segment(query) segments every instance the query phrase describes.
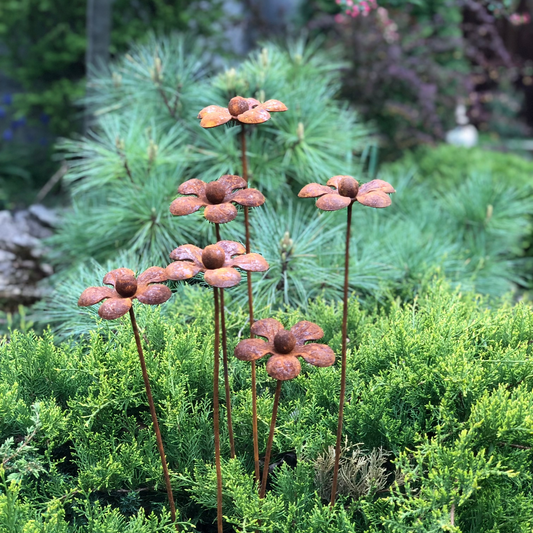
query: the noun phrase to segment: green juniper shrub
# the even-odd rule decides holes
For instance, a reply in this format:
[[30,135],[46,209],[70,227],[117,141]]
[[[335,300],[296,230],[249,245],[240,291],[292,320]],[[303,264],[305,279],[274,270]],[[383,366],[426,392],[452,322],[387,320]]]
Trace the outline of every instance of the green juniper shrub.
[[[388,307],[365,309],[352,300],[349,319],[348,384],[345,417],[344,487],[348,487],[333,509],[319,495],[327,493],[331,468],[326,455],[335,441],[340,367],[319,369],[305,364],[301,375],[283,389],[273,450],[274,471],[266,499],[259,500],[253,484],[250,375],[248,366],[232,356],[230,368],[237,459],[230,460],[225,416],[221,415],[225,521],[236,531],[287,532],[297,530],[316,532],[499,531],[503,532],[530,531],[533,524],[532,471],[533,448],[531,339],[533,332],[533,315],[527,303],[512,304],[452,288],[439,279],[430,282],[412,304],[394,300]],[[3,484],[0,488],[0,523],[9,531],[64,531],[69,532],[170,531],[164,488],[144,397],[135,345],[125,318],[107,328],[97,317],[92,333],[55,346],[53,334],[14,333],[0,342],[1,453],[4,464]],[[178,289],[177,297],[158,308],[139,308],[138,313],[154,397],[159,414],[182,531],[208,531],[216,515],[214,448],[211,417],[213,332],[211,327],[212,303],[201,286]],[[324,341],[339,353],[341,306],[321,299],[310,302],[304,317],[325,327]],[[258,362],[258,407],[260,450],[265,449],[275,384]],[[246,332],[244,310],[229,305],[228,336],[230,353]],[[303,318],[301,309],[287,307],[273,314],[285,324]],[[272,316],[266,310],[257,317]],[[31,436],[26,449],[20,447]]]

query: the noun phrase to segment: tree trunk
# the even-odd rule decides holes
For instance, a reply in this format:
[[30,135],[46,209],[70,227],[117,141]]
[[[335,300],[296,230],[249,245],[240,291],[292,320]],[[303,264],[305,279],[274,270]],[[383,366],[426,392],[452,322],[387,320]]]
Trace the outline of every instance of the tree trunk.
[[[112,10],[111,5],[113,0],[87,0],[86,36],[87,34],[86,61],[87,91],[88,96],[91,89],[91,78],[95,70],[106,65],[109,59],[109,54],[111,31]],[[85,132],[92,123],[92,118],[89,110],[86,110],[85,117]]]

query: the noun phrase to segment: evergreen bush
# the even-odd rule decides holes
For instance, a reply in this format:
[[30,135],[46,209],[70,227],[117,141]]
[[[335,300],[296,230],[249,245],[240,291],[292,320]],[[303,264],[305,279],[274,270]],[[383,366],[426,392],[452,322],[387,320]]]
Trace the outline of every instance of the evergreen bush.
[[[533,315],[528,304],[491,300],[455,289],[436,279],[410,305],[396,301],[388,308],[364,310],[352,299],[348,323],[348,385],[344,424],[348,447],[358,445],[359,455],[370,464],[372,454],[382,453],[385,483],[356,497],[349,492],[332,508],[320,497],[328,480],[327,461],[319,461],[335,442],[339,366],[319,369],[305,364],[301,375],[284,387],[274,444],[275,464],[270,491],[260,501],[253,486],[250,374],[246,364],[232,357],[230,363],[237,459],[223,461],[224,513],[235,531],[388,532],[426,531],[527,532],[533,527],[532,469],[533,453],[531,336],[533,332]],[[97,318],[93,332],[77,341],[56,345],[52,334],[14,333],[0,342],[0,438],[3,469],[0,491],[0,529],[7,531],[132,532],[172,531],[165,505],[165,491],[150,423],[136,351],[126,318],[106,325]],[[182,531],[208,531],[217,513],[211,413],[213,335],[209,319],[214,309],[203,288],[191,286],[158,309],[140,305],[137,312],[169,463]],[[325,333],[324,341],[339,352],[341,307],[319,298],[310,303],[305,318],[320,323]],[[260,451],[265,448],[274,387],[261,361],[258,365],[258,400]],[[245,314],[236,306],[230,306],[227,323],[230,352],[241,337]],[[288,307],[274,316],[287,324],[304,318],[301,309]],[[221,416],[223,457],[229,456],[225,416]],[[361,482],[357,468],[346,468],[347,484]]]

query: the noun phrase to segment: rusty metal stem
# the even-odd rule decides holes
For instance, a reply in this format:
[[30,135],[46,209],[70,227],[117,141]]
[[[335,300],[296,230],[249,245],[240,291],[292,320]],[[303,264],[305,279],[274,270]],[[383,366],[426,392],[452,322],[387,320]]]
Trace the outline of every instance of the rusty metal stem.
[[220,335],[219,312],[219,306],[218,289],[213,286],[214,302],[214,313],[215,331],[214,354],[213,393],[213,409],[214,429],[215,451],[215,459],[217,479],[217,529],[218,533],[223,533],[222,510],[222,474],[221,469],[220,446],[219,413],[219,353]]
[[266,452],[264,462],[263,475],[260,493],[260,498],[264,498],[266,492],[266,488],[269,469],[269,465],[273,440],[276,421],[279,402],[282,381],[278,380],[277,382],[274,400],[270,429]]
[[346,382],[347,323],[348,309],[348,293],[349,271],[349,254],[350,236],[353,202],[347,207],[347,226],[346,233],[345,256],[344,288],[343,301],[342,341],[341,368],[341,386],[339,404],[339,412],[335,453],[335,459],[331,497],[331,507],[335,504],[338,476],[341,448],[341,443],[343,424],[343,413],[345,400]]
[[[143,378],[147,396],[158,448],[161,460],[164,476],[168,498],[170,507],[172,522],[176,522],[176,513],[169,474],[161,435],[152,394],[140,337],[134,311],[132,306],[129,311],[132,327],[134,334],[142,371]],[[176,529],[178,532],[178,527],[176,523]]]
[[[252,421],[254,460],[255,478],[257,483],[259,483],[260,477],[259,454],[258,435],[257,408],[256,375],[256,365],[254,360],[251,364],[252,390]],[[248,185],[248,176],[246,150],[246,129],[244,124],[241,124],[241,150],[242,176]],[[247,272],[247,282],[250,329],[254,322],[253,301],[252,283],[251,272]],[[245,225],[245,241],[246,253],[250,253],[250,232],[248,207],[244,207]],[[254,338],[252,331],[249,337]]]
[[[227,338],[225,316],[224,290],[220,287],[220,317],[222,337],[223,365],[224,378],[227,420],[228,429],[230,444],[230,452],[231,458],[235,458],[235,449],[232,419],[231,393],[229,380],[228,363]],[[219,224],[215,224],[217,241],[221,241]]]

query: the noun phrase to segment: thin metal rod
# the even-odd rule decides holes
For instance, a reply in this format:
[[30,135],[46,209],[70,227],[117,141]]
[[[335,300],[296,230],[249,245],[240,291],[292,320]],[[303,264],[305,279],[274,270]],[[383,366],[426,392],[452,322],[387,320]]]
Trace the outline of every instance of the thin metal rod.
[[[225,316],[224,290],[220,287],[220,315],[222,338],[223,366],[225,389],[226,408],[228,429],[230,444],[230,452],[231,458],[235,458],[235,449],[232,419],[231,393],[229,379],[228,363],[227,338]],[[219,224],[215,224],[217,241],[221,241]]]
[[[259,483],[260,477],[259,452],[258,435],[257,406],[256,377],[256,365],[254,360],[251,364],[252,382],[252,421],[254,460],[255,478],[257,483]],[[248,185],[248,175],[246,151],[246,129],[244,124],[241,124],[241,152],[242,176]],[[250,329],[254,322],[253,299],[252,283],[251,272],[247,272],[247,281],[248,301]],[[249,214],[248,207],[244,207],[245,225],[245,241],[246,253],[250,253],[250,235]],[[249,337],[254,338],[253,332]]]
[[346,380],[347,325],[348,307],[348,293],[349,271],[349,254],[350,236],[353,202],[347,207],[347,226],[346,233],[345,256],[344,288],[343,301],[342,341],[341,368],[341,386],[339,404],[339,411],[335,455],[335,459],[331,497],[331,506],[335,504],[341,448],[341,444],[343,424],[343,413],[345,400]]
[[265,457],[264,462],[263,475],[260,493],[260,498],[264,498],[266,491],[267,480],[268,476],[270,459],[273,441],[275,427],[280,395],[282,381],[278,379],[275,394],[271,422],[269,435]]
[[217,479],[217,529],[218,533],[223,533],[222,494],[222,474],[221,469],[220,446],[219,413],[219,353],[220,335],[219,312],[219,306],[218,289],[214,287],[214,311],[215,333],[214,356],[213,394],[213,407],[214,429],[215,451],[215,459]]
[[[170,508],[172,521],[176,522],[176,513],[169,474],[161,435],[152,394],[140,337],[134,311],[132,306],[129,311],[132,327],[134,334],[141,366],[143,378],[147,396],[158,448],[161,460],[167,492]],[[176,529],[178,532],[178,527],[176,523]]]

